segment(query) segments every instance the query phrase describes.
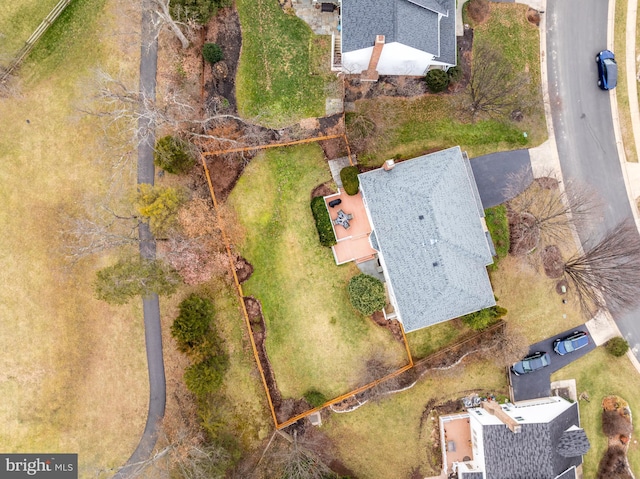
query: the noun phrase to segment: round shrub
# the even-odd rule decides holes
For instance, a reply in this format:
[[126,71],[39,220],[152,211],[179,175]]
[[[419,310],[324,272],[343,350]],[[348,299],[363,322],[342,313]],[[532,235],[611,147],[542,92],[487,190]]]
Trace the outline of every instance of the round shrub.
[[626,354],[629,348],[629,344],[624,338],[620,337],[614,337],[607,342],[605,346],[606,350],[612,355],[616,357],[620,357]]
[[171,136],[166,136],[158,139],[155,146],[154,161],[155,165],[161,168],[165,171],[172,174],[180,174],[189,171],[195,164],[195,158],[189,144],[179,138]]
[[318,407],[327,402],[327,399],[325,395],[315,389],[310,389],[304,393],[304,397],[309,404],[313,407]]
[[228,356],[221,352],[213,356],[210,356],[198,363],[192,365],[187,368],[184,375],[184,380],[187,387],[191,392],[199,396],[203,396],[216,390],[221,386],[228,364]]
[[348,287],[348,292],[350,301],[354,308],[363,314],[367,316],[383,309],[386,304],[386,297],[383,283],[374,277],[362,273],[353,277],[350,281]]
[[340,176],[344,189],[347,194],[352,196],[357,194],[359,190],[358,168],[355,166],[350,166],[343,168],[340,172]]
[[449,78],[449,82],[452,83],[456,83],[461,80],[463,76],[463,72],[460,66],[456,64],[456,66],[450,68],[447,72],[447,74]]
[[213,303],[209,300],[192,294],[181,302],[179,306],[179,314],[171,326],[171,333],[178,343],[178,349],[184,352],[188,352],[204,343],[214,314],[214,308]]
[[212,65],[224,59],[224,55],[222,49],[218,44],[214,43],[205,43],[203,47],[203,55],[204,59]]
[[432,69],[427,72],[425,79],[428,87],[431,92],[436,93],[444,91],[448,87],[449,83],[449,75],[444,70],[436,69]]

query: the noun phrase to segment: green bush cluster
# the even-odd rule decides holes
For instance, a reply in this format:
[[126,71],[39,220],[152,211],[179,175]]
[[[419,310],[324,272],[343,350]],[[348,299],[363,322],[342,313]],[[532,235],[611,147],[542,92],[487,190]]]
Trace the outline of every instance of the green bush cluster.
[[184,21],[192,19],[201,25],[205,25],[212,16],[216,14],[219,8],[231,5],[231,0],[172,0],[170,4],[170,9],[172,18],[179,21]]
[[359,171],[356,166],[349,166],[344,168],[340,172],[340,176],[343,186],[344,190],[347,194],[352,196],[357,194],[359,190],[359,182],[358,175]]
[[427,72],[425,79],[427,85],[429,89],[432,93],[436,93],[444,91],[448,87],[450,79],[449,75],[444,70],[438,69],[432,69]]
[[179,174],[186,173],[194,166],[196,161],[189,143],[177,137],[168,135],[161,138],[156,142],[154,156],[154,161],[155,165],[161,168],[165,171],[172,174]]
[[459,65],[455,65],[457,66],[452,67],[447,70],[447,74],[449,78],[449,83],[455,83],[459,82],[462,78],[463,77],[463,73],[462,69]]
[[499,205],[485,210],[485,220],[496,250],[496,259],[493,266],[494,269],[499,262],[499,260],[507,256],[510,246],[510,236],[507,215],[507,211],[505,205]]
[[353,277],[350,281],[348,287],[348,292],[350,301],[354,308],[363,314],[367,316],[383,309],[386,304],[386,296],[383,283],[372,276],[362,273]]
[[318,407],[327,402],[327,397],[322,393],[315,389],[310,389],[304,393],[304,397],[309,404],[313,407]]
[[212,65],[224,59],[224,55],[222,49],[218,44],[214,43],[205,43],[203,47],[203,55],[204,59]]
[[606,343],[605,348],[607,352],[616,357],[620,357],[626,354],[629,348],[628,342],[623,338],[618,336],[611,339]]
[[329,247],[336,244],[336,238],[331,225],[331,219],[323,198],[321,197],[316,197],[311,200],[311,208],[318,233],[320,242],[324,246]]
[[462,317],[463,323],[475,330],[481,330],[486,328],[507,314],[507,309],[501,307],[496,305],[489,308],[486,308],[476,312],[468,314]]
[[178,345],[178,349],[192,358],[193,362],[186,370],[184,376],[185,384],[190,391],[199,396],[203,396],[218,389],[222,383],[229,361],[227,353],[222,349],[222,341],[218,335],[213,323],[215,310],[213,303],[208,299],[192,293],[179,304],[179,313],[171,327],[171,333]]

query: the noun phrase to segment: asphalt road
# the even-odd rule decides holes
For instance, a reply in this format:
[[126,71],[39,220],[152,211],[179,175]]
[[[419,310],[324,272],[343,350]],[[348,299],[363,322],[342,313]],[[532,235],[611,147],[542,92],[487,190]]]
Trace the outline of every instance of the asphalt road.
[[[563,176],[567,180],[576,180],[592,187],[604,203],[604,218],[578,232],[583,243],[596,240],[622,220],[632,218],[616,148],[609,93],[598,89],[595,55],[607,47],[607,30],[608,2],[600,0],[564,0],[547,2],[547,51],[549,90],[554,127]],[[625,314],[614,314],[614,318],[622,333],[630,343],[636,356],[640,359],[640,308]]]
[[510,378],[513,389],[514,400],[517,401],[550,396],[550,375],[554,372],[574,361],[582,357],[589,352],[596,348],[595,344],[592,340],[589,345],[579,350],[563,356],[556,354],[553,350],[553,341],[557,338],[565,337],[574,331],[587,331],[586,325],[581,325],[553,336],[530,346],[529,352],[543,351],[549,353],[551,358],[550,365],[540,370],[519,376],[517,376],[510,372]]
[[505,189],[509,180],[513,174],[518,174],[525,169],[528,173],[529,181],[521,183],[522,189],[526,188],[533,179],[529,151],[525,149],[494,153],[469,159],[481,199],[484,208],[494,207],[512,198],[505,195]]
[[[160,424],[165,412],[166,398],[166,381],[164,368],[159,303],[158,294],[154,294],[143,298],[143,310],[150,391],[147,419],[141,438],[136,448],[126,463],[116,474],[114,478],[122,479],[133,475],[149,458],[157,441]],[[141,24],[140,90],[146,98],[155,100],[158,44],[158,36],[155,27],[153,8],[144,0]],[[153,161],[155,140],[155,124],[149,116],[141,115],[137,128],[142,132],[138,145],[137,183],[154,184],[155,170]],[[139,223],[140,257],[151,260],[156,258],[156,243],[147,223]]]

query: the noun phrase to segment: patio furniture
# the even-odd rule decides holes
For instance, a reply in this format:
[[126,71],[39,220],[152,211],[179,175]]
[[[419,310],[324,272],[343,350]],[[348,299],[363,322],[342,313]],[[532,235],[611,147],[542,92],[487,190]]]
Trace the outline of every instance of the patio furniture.
[[347,220],[351,220],[353,219],[353,215],[351,214],[347,214],[346,216]]
[[336,8],[336,5],[333,3],[321,3],[321,12],[325,12],[329,13],[333,12]]
[[345,214],[343,210],[341,208],[337,213],[340,218],[345,216]]
[[340,204],[341,204],[342,200],[340,199],[336,199],[329,202],[328,205],[332,208]]
[[344,221],[343,221],[342,225],[345,229],[349,229],[350,227],[350,225],[348,221],[346,220]]
[[451,440],[447,442],[447,450],[450,452],[455,452],[456,450],[456,448],[455,441]]

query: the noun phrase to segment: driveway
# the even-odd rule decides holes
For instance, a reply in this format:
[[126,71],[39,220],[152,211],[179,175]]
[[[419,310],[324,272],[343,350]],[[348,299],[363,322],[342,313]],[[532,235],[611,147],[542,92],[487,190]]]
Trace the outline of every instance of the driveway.
[[510,372],[510,381],[512,385],[514,400],[518,401],[543,397],[547,397],[551,394],[550,385],[550,375],[596,348],[595,344],[592,339],[589,345],[575,352],[562,356],[556,354],[553,350],[553,341],[557,338],[563,337],[568,335],[574,331],[588,331],[585,325],[580,325],[546,339],[535,344],[531,345],[529,352],[544,351],[550,354],[551,360],[550,365],[538,371],[519,376],[517,376]]
[[530,181],[521,182],[521,186],[524,190],[533,180],[529,151],[525,149],[511,151],[494,153],[470,159],[471,167],[475,178],[482,203],[484,208],[487,208],[498,205],[512,198],[505,196],[505,189],[510,179],[513,174],[518,174],[525,169]]

